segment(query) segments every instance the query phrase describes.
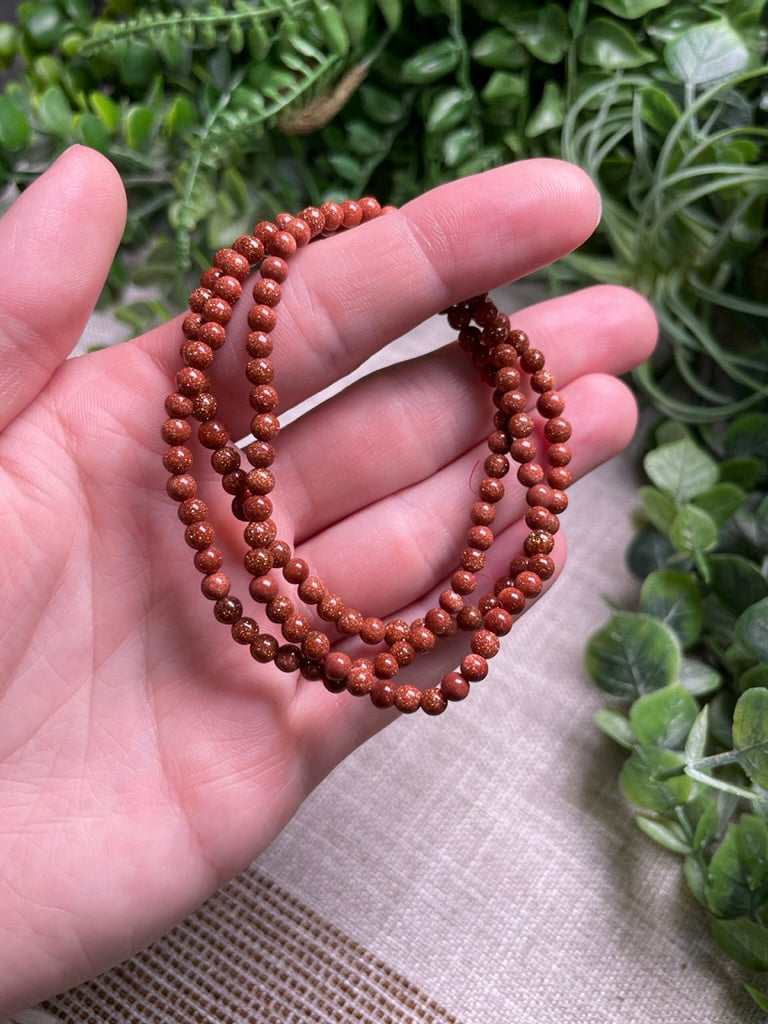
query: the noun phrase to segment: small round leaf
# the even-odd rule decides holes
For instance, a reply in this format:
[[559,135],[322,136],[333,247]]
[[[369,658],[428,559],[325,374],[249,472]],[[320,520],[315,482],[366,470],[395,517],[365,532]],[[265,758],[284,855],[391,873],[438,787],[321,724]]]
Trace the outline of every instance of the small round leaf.
[[652,746],[637,746],[620,773],[620,786],[625,796],[637,806],[664,814],[686,803],[690,798],[693,786],[692,781],[685,773],[664,778],[665,774],[681,768],[684,762],[680,756],[672,751]]
[[753,687],[743,693],[736,704],[733,721],[733,734],[734,748],[740,752],[739,761],[749,777],[754,783],[762,788],[768,788],[768,689],[761,687]]
[[605,692],[615,697],[634,700],[640,696],[661,688],[675,681],[680,668],[681,654],[679,642],[670,628],[651,616],[640,613],[619,611],[599,630],[588,641],[586,652],[586,669],[593,681]]
[[735,625],[735,635],[737,640],[748,648],[761,661],[768,662],[768,596],[747,608],[740,616]]
[[689,647],[698,640],[702,629],[703,617],[701,594],[694,578],[691,574],[673,570],[663,570],[651,573],[643,583],[640,598],[641,610],[664,622],[674,630],[684,648]]

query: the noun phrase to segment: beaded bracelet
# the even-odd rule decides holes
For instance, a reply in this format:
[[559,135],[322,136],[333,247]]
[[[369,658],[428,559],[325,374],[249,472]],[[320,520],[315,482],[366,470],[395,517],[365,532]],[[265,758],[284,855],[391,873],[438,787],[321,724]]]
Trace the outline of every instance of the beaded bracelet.
[[[166,492],[177,504],[186,542],[194,551],[194,565],[202,575],[201,588],[219,622],[228,625],[234,642],[249,646],[253,659],[322,683],[330,691],[369,697],[375,707],[440,714],[450,702],[465,699],[472,683],[483,679],[513,621],[554,573],[554,536],[568,501],[565,491],[572,481],[569,421],[563,418],[564,402],[539,350],[500,313],[487,294],[474,296],[443,311],[459,342],[493,392],[493,428],[487,440],[489,451],[469,514],[470,525],[457,568],[435,606],[413,621],[365,616],[327,588],[325,584],[276,532],[269,495],[274,487],[275,440],[280,428],[276,413],[279,397],[273,382],[272,337],[289,260],[305,244],[383,215],[392,210],[367,197],[303,209],[297,216],[281,213],[219,251],[189,299],[180,352],[184,365],[176,375],[176,391],[166,398],[162,437],[168,446],[162,460],[170,475]],[[197,436],[232,503],[232,514],[244,523],[245,567],[251,576],[249,595],[283,637],[264,631],[231,590],[205,502],[198,497],[189,442],[192,430],[190,419],[198,421]],[[246,376],[250,384],[251,442],[238,448],[220,416],[208,372],[215,354],[227,340],[227,326],[249,276],[258,267],[248,319]],[[491,527],[511,463],[517,463],[517,480],[526,489],[528,529],[522,549],[488,593],[472,601],[494,537]],[[437,685],[425,689],[395,680],[399,669],[459,630],[470,633],[469,652]],[[354,637],[379,650],[355,659],[335,648],[322,622],[331,624],[340,638]],[[546,446],[541,461],[537,461],[536,425],[520,383],[526,377],[542,419]],[[281,588],[280,578],[295,590],[292,597]]]

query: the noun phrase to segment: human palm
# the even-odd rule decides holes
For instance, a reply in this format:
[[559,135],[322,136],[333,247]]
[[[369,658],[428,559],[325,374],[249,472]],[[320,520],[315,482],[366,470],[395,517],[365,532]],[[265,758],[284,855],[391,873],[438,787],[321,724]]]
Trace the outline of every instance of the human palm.
[[[0,1017],[103,969],[159,935],[265,847],[310,790],[339,760],[391,718],[365,702],[258,664],[231,642],[203,599],[172,503],[166,498],[160,434],[163,402],[179,364],[177,321],[130,343],[66,361],[96,300],[122,229],[125,197],[113,168],[94,152],[75,147],[32,186],[0,222],[0,305],[0,515],[5,565],[0,580]],[[278,438],[278,486],[273,494],[280,531],[349,603],[372,615],[417,614],[414,603],[445,585],[466,523],[469,473],[483,449],[487,403],[479,402],[476,374],[465,358],[448,348],[374,374],[294,422]],[[294,260],[274,339],[282,406],[292,406],[351,371],[377,349],[439,308],[523,275],[576,247],[593,230],[599,211],[594,189],[577,169],[552,161],[532,161],[454,183],[355,231],[310,247]],[[621,449],[634,428],[634,401],[615,377],[646,357],[655,335],[652,313],[635,293],[603,287],[539,304],[514,318],[546,352],[574,426],[574,470],[583,473]],[[249,414],[234,348],[220,352],[215,373],[233,431],[247,432]],[[509,558],[524,508],[512,496],[496,524],[495,558]],[[451,667],[449,651],[431,659],[432,677]],[[217,544],[229,550],[240,531],[220,529]]]

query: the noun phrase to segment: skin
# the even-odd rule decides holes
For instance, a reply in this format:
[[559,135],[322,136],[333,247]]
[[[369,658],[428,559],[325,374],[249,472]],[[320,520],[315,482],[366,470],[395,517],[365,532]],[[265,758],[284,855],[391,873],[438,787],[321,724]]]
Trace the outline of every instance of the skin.
[[[163,405],[179,363],[179,320],[123,345],[67,361],[95,302],[123,229],[126,197],[114,168],[94,151],[75,146],[25,192],[0,222],[0,526],[5,561],[0,587],[0,1018],[100,972],[159,936],[259,853],[287,822],[309,791],[345,756],[394,717],[362,701],[259,665],[229,639],[201,594],[161,466]],[[283,430],[278,441],[276,514],[279,530],[338,593],[366,614],[415,616],[445,584],[467,525],[468,479],[488,433],[487,392],[466,358],[452,346],[367,378]],[[451,303],[526,275],[582,244],[599,220],[599,200],[588,178],[569,164],[543,160],[517,163],[437,189],[384,218],[305,249],[293,260],[274,341],[281,405],[285,409],[352,370],[385,343]],[[574,427],[574,469],[579,476],[621,451],[635,430],[635,401],[617,377],[647,357],[657,336],[653,313],[637,294],[612,287],[595,287],[528,308],[513,318],[546,354]],[[219,352],[215,366],[221,403],[234,436],[245,435],[249,418],[239,354],[233,344]],[[522,537],[523,496],[513,484],[496,523],[491,570],[498,576]],[[427,667],[431,680],[455,666],[452,653],[441,648]],[[219,546],[235,552],[239,529],[218,530]],[[455,709],[439,725],[453,728]]]

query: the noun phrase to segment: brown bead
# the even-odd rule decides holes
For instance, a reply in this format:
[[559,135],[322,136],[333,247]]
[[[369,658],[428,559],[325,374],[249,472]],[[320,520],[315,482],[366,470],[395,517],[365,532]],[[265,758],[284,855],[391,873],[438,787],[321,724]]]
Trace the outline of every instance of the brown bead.
[[194,313],[201,313],[206,301],[214,294],[211,289],[207,288],[201,286],[193,290],[189,296],[188,303],[190,310]]
[[215,256],[213,262],[213,266],[222,271],[223,274],[232,276],[241,281],[245,280],[248,276],[250,272],[250,263],[249,259],[234,248],[225,248],[218,251]]
[[237,278],[229,275],[222,275],[214,284],[212,289],[215,295],[223,299],[232,307],[240,299],[242,292],[242,286]]
[[508,430],[511,436],[515,438],[521,438],[528,437],[534,432],[534,424],[533,420],[527,413],[522,412],[516,414],[509,419],[508,424]]
[[341,227],[343,220],[343,212],[340,204],[332,201],[325,201],[320,208],[324,218],[324,232],[329,233],[335,232]]
[[222,276],[223,272],[222,270],[216,267],[210,267],[202,272],[200,279],[200,284],[204,287],[210,289],[217,279]]
[[330,679],[335,680],[345,680],[351,668],[352,664],[351,658],[345,652],[336,651],[328,653],[325,657],[323,663],[325,675]]
[[251,384],[256,385],[267,384],[271,382],[274,376],[274,366],[268,359],[264,358],[250,360],[246,365],[245,373],[247,378]]
[[166,490],[169,496],[176,501],[183,501],[196,495],[197,485],[195,480],[190,474],[182,473],[170,477],[166,484]]
[[370,692],[370,698],[375,707],[382,709],[387,709],[394,706],[397,698],[399,687],[388,679],[379,679],[374,684]]
[[409,641],[414,650],[418,653],[427,651],[434,648],[436,641],[436,635],[423,623],[413,623],[410,628]]
[[397,661],[399,666],[402,667],[412,664],[415,658],[415,650],[412,644],[407,640],[396,640],[390,647],[390,652]]
[[518,481],[525,487],[530,487],[536,484],[542,483],[544,479],[544,470],[540,463],[536,462],[528,462],[518,467],[517,474]]
[[503,393],[498,404],[499,411],[509,417],[525,411],[527,404],[527,399],[524,393],[518,390],[511,390]]
[[484,470],[488,477],[497,478],[503,477],[508,473],[510,466],[509,462],[505,455],[501,454],[489,454],[484,461]]
[[251,548],[244,556],[243,560],[246,570],[251,574],[258,577],[267,575],[273,569],[273,560],[270,551],[266,548]]
[[545,360],[543,353],[536,349],[528,347],[520,356],[520,367],[527,373],[532,374],[544,368]]
[[[502,342],[494,346],[490,354],[490,358],[492,365],[498,369],[507,368],[515,368],[517,361],[517,353],[513,346],[506,342]],[[516,381],[511,387],[518,387],[520,382],[520,373],[515,369]],[[502,387],[497,382],[495,387]],[[509,390],[505,386],[501,390]]]
[[551,466],[556,467],[562,467],[568,465],[572,459],[572,454],[570,446],[564,443],[558,443],[549,445],[547,452],[547,458]]
[[230,595],[228,595],[217,600],[214,606],[214,615],[217,620],[222,623],[231,625],[241,618],[243,609],[242,604],[238,599]]
[[510,447],[510,456],[515,462],[522,463],[532,462],[535,458],[537,454],[537,447],[535,441],[531,438],[516,438],[512,443]]
[[513,622],[511,614],[504,608],[500,606],[488,610],[485,615],[483,621],[484,628],[498,636],[502,636],[508,634],[512,628]]
[[410,625],[405,619],[393,619],[385,626],[385,637],[386,643],[390,646],[396,642],[402,640],[407,640],[410,634]]
[[286,212],[280,212],[274,219],[275,226],[281,231],[289,231],[295,220],[295,218],[293,214]]
[[382,642],[384,640],[386,629],[384,622],[379,618],[374,616],[370,616],[364,618],[360,631],[360,636],[364,643],[372,645]]
[[229,431],[225,424],[219,420],[214,419],[202,423],[198,429],[198,438],[202,446],[209,449],[220,449],[224,447],[229,443],[230,437]]
[[441,592],[439,600],[440,607],[450,614],[456,614],[464,605],[464,597],[457,591],[451,589],[447,589]]
[[465,631],[472,631],[480,627],[483,621],[483,616],[478,606],[471,605],[467,605],[460,610],[457,615],[456,620],[458,627]]
[[262,260],[264,256],[264,245],[253,235],[240,235],[233,243],[232,248],[247,259],[250,265],[254,265]]
[[503,498],[505,491],[504,485],[499,479],[487,477],[481,481],[478,489],[478,493],[480,497],[484,502],[495,503],[499,501]]
[[259,413],[252,418],[250,424],[250,429],[256,440],[265,441],[271,441],[276,437],[280,429],[279,419],[272,413]]
[[565,402],[563,396],[558,392],[553,390],[549,390],[540,395],[537,401],[537,408],[541,415],[550,418],[558,416],[562,413],[565,407]]
[[279,398],[277,390],[273,386],[268,385],[259,385],[252,388],[249,394],[249,403],[254,410],[259,413],[270,412],[274,410],[278,404]]
[[551,533],[544,530],[534,530],[525,538],[524,545],[524,550],[529,557],[536,554],[549,554],[552,550],[554,546],[554,539]]
[[297,246],[296,238],[288,231],[278,231],[266,244],[267,252],[271,255],[286,260],[290,258],[296,252]]
[[247,473],[241,469],[236,469],[228,473],[224,474],[221,481],[223,490],[227,493],[234,496],[244,494],[247,486]]
[[206,321],[201,311],[200,313],[189,313],[183,318],[182,325],[182,332],[186,338],[194,340],[199,339],[199,332],[201,325]]
[[222,475],[238,470],[241,464],[241,456],[239,450],[233,446],[227,446],[213,452],[211,456],[211,464],[214,471]]
[[[297,592],[300,599],[307,604],[319,604],[326,592],[326,588],[324,583],[320,577],[316,575],[306,575],[299,583]],[[286,567],[283,568],[284,573],[288,563],[286,563]]]
[[476,573],[480,571],[485,567],[486,559],[486,555],[484,551],[476,548],[465,548],[461,555],[460,562],[461,568],[471,573]]
[[324,679],[322,663],[304,656],[302,656],[299,670],[303,678],[310,681],[316,681]]
[[519,573],[515,578],[515,585],[528,598],[535,597],[541,592],[542,586],[541,578],[536,573],[529,571]]
[[443,713],[447,705],[447,700],[439,687],[431,687],[424,690],[421,697],[421,707],[424,712],[432,717]]
[[505,454],[509,451],[509,447],[511,439],[508,433],[502,430],[493,432],[488,438],[487,445],[491,452],[497,454]]
[[530,383],[532,390],[538,393],[542,393],[554,389],[554,376],[548,369],[542,369],[535,372],[530,379]]
[[485,628],[481,628],[474,632],[471,641],[471,648],[474,653],[480,655],[486,659],[494,657],[498,652],[500,648],[500,642],[498,636],[493,632]]
[[213,349],[207,344],[200,340],[195,341],[187,340],[181,345],[180,354],[187,366],[202,370],[206,370],[210,367],[213,361],[214,355]]
[[549,470],[546,478],[548,483],[555,489],[564,490],[571,486],[574,480],[574,475],[570,468],[564,466],[559,467],[554,467]]
[[223,557],[222,553],[218,548],[210,546],[206,548],[196,551],[193,559],[195,568],[200,572],[204,574],[214,573],[220,569],[223,563]]
[[269,332],[273,331],[277,324],[277,315],[272,307],[261,303],[253,305],[249,310],[247,317],[247,322],[251,331],[256,331]]
[[[468,544],[473,548],[485,551],[490,548],[494,540],[494,533],[486,526],[474,526],[468,531],[467,538]],[[470,568],[466,565],[465,568]]]
[[299,213],[299,217],[307,223],[313,238],[322,232],[325,226],[325,218],[319,208],[310,206],[305,208]]
[[569,500],[567,494],[562,489],[555,489],[551,491],[547,507],[554,513],[560,515],[568,506]]
[[309,576],[310,568],[307,562],[303,558],[293,557],[286,564],[283,568],[283,575],[287,582],[294,584],[299,584]]
[[326,621],[337,621],[339,617],[343,614],[345,607],[343,600],[338,594],[330,593],[326,593],[318,604],[318,613],[320,617]]
[[254,468],[262,468],[270,466],[274,462],[275,454],[275,449],[269,442],[261,441],[255,441],[248,444],[245,449],[245,454],[248,461]]
[[518,588],[514,586],[506,587],[498,593],[498,598],[501,608],[513,615],[519,614],[525,609],[526,599],[525,594]]
[[192,397],[206,390],[209,383],[207,375],[201,370],[194,367],[183,367],[176,375],[176,386],[179,393],[188,397]]
[[286,644],[279,647],[274,659],[275,666],[280,670],[286,673],[292,673],[298,671],[301,663],[301,653],[298,647],[291,644]]
[[250,651],[251,655],[257,662],[265,664],[273,661],[279,649],[279,642],[276,637],[270,634],[261,634],[254,639],[250,645]]
[[548,580],[554,575],[555,568],[554,560],[548,555],[541,553],[532,556],[529,561],[529,569],[543,580]]
[[248,616],[243,616],[232,624],[231,629],[232,636],[236,643],[244,645],[251,645],[259,633],[259,629],[258,625],[254,619]]
[[246,474],[246,483],[249,490],[255,494],[268,494],[274,489],[275,483],[275,478],[271,470],[263,468],[253,469]]
[[249,591],[253,599],[259,603],[267,604],[276,598],[279,592],[279,588],[277,580],[272,576],[263,576],[252,579],[249,584]]
[[217,412],[217,402],[214,396],[208,392],[203,392],[194,396],[193,403],[193,416],[201,422],[205,422],[214,418]]
[[243,531],[243,535],[246,542],[250,547],[269,547],[276,538],[276,526],[273,520],[269,519],[261,521],[248,523]]
[[478,602],[478,606],[483,616],[490,610],[498,606],[498,601],[495,594],[486,594],[481,596]]
[[536,506],[529,509],[525,517],[526,525],[532,530],[545,530],[553,535],[559,528],[559,520],[549,509],[542,506]]
[[163,459],[163,466],[167,471],[176,475],[183,474],[192,466],[193,460],[192,452],[186,446],[180,445],[175,445],[168,448],[164,454]]
[[362,212],[363,221],[366,222],[377,217],[381,214],[381,207],[377,199],[369,196],[361,197],[358,204]]
[[376,655],[373,663],[375,675],[379,678],[388,679],[394,677],[399,670],[399,664],[394,656],[388,651],[383,651]]
[[395,705],[400,712],[408,714],[418,711],[420,707],[422,694],[418,687],[406,683],[397,687],[395,699]]
[[444,636],[450,629],[452,621],[449,611],[439,608],[432,608],[425,614],[425,626],[436,636]]
[[486,659],[482,655],[475,653],[465,655],[461,662],[460,669],[461,674],[467,681],[472,682],[479,681],[487,677],[488,667]]
[[538,483],[529,487],[526,493],[526,500],[529,506],[543,506],[549,509],[552,491],[548,485],[542,483]]
[[186,525],[207,519],[208,513],[208,508],[205,502],[196,497],[184,500],[179,506],[177,510],[178,519]]
[[218,296],[215,295],[206,301],[201,314],[205,321],[211,321],[223,325],[228,324],[232,316],[232,307],[230,303]]
[[286,261],[280,257],[275,255],[269,255],[264,260],[260,268],[260,273],[263,278],[269,278],[281,283],[285,281],[288,275],[288,265]]
[[318,630],[310,630],[301,642],[302,653],[307,657],[314,660],[319,660],[325,657],[328,653],[330,649],[330,641],[326,634]]
[[470,691],[470,684],[459,672],[451,672],[443,676],[440,685],[440,689],[447,701],[460,701],[465,699],[468,695]]
[[355,609],[349,608],[345,608],[344,610],[336,621],[337,629],[344,635],[350,636],[358,634],[362,627],[364,619],[361,613]]
[[482,526],[486,526],[493,522],[496,516],[496,509],[491,503],[483,502],[474,502],[470,509],[470,518],[473,523]]
[[183,419],[189,417],[192,413],[192,399],[176,392],[167,396],[165,403],[165,410],[168,416]]
[[294,613],[295,609],[293,602],[288,596],[279,593],[266,605],[266,615],[268,619],[274,623],[279,624],[284,623]]
[[471,311],[463,304],[458,304],[449,308],[447,312],[447,321],[449,325],[453,330],[460,331],[470,323],[471,317]]
[[201,590],[205,597],[211,600],[217,600],[228,595],[231,584],[230,578],[223,572],[217,571],[203,577],[201,581]]
[[342,225],[346,228],[351,228],[360,224],[363,219],[363,211],[359,204],[353,200],[346,200],[341,204],[342,212]]
[[202,324],[197,332],[199,341],[206,344],[212,351],[221,348],[226,341],[227,337],[224,326],[214,321],[209,321]]
[[250,331],[247,336],[246,341],[246,350],[250,356],[256,359],[264,359],[270,356],[273,351],[273,342],[270,334],[263,331]]
[[298,643],[305,639],[309,632],[311,627],[311,622],[307,615],[301,612],[296,612],[282,623],[282,633],[286,640],[294,643]]
[[[496,389],[504,394],[508,393],[516,395],[520,384],[520,373],[514,366],[508,365],[504,365],[497,369],[493,382]],[[499,396],[499,407],[501,404],[501,396]]]
[[571,426],[568,420],[558,416],[547,421],[544,426],[544,435],[547,440],[551,442],[558,443],[567,442],[571,436]]
[[356,696],[364,696],[369,695],[377,682],[372,670],[367,665],[361,664],[353,664],[348,673],[345,682],[347,691]]
[[512,557],[509,563],[508,572],[513,577],[528,570],[529,564],[529,558],[523,554]]
[[214,529],[210,523],[205,521],[195,522],[186,527],[184,537],[187,544],[191,547],[198,550],[208,547],[212,544],[215,537]]
[[243,505],[243,512],[246,519],[250,521],[262,521],[268,519],[272,516],[273,508],[272,503],[268,497],[261,495],[251,495],[244,500]]

